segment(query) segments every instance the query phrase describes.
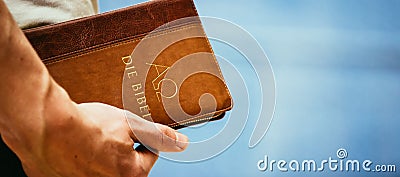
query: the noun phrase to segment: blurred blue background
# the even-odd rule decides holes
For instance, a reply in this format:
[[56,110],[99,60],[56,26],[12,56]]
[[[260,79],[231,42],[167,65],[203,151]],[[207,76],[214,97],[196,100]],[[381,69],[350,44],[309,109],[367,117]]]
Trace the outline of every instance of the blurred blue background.
[[[243,133],[229,149],[214,158],[200,162],[186,164],[159,159],[149,176],[197,177],[204,176],[364,176],[400,176],[400,99],[400,1],[396,0],[300,0],[260,0],[256,1],[244,0],[220,0],[216,1],[206,0],[195,0],[199,15],[217,17],[229,20],[241,26],[252,34],[264,49],[271,62],[275,74],[277,102],[275,116],[269,131],[260,143],[253,149],[248,148],[248,142],[257,117],[250,117]],[[336,156],[336,151],[340,148],[345,148],[348,153],[348,159],[356,159],[361,161],[368,159],[377,164],[396,164],[396,173],[330,172],[288,172],[272,171],[260,172],[255,164],[266,155],[275,160],[298,160],[313,159],[317,161]],[[100,1],[101,12],[143,2],[122,0]],[[215,53],[223,56],[234,57],[226,46],[213,42]],[[228,72],[223,71],[231,90],[235,89]],[[225,121],[211,123],[209,127],[221,127]],[[197,134],[182,130],[192,139],[196,139]],[[235,94],[234,99],[240,98],[243,94]],[[241,73],[245,79],[247,73]]]

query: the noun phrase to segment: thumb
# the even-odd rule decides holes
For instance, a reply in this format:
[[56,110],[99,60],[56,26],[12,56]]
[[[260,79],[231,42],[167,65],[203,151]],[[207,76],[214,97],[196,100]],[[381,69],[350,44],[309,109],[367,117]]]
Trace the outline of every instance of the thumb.
[[132,113],[126,111],[127,113],[127,120],[131,128],[133,134],[131,136],[133,140],[151,148],[159,151],[170,152],[179,152],[184,150],[188,145],[188,137],[169,127],[161,124],[151,122],[144,119]]

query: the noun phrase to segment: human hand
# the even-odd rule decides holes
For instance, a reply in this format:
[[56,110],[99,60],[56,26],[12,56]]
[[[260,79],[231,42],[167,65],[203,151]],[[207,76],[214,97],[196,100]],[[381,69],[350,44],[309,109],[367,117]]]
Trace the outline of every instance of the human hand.
[[[147,176],[147,175],[157,159],[157,155],[153,153],[142,145],[133,150],[133,143],[139,141],[131,130],[126,120],[124,111],[120,109],[107,105],[99,103],[88,103],[77,105],[80,117],[72,117],[63,122],[48,121],[42,142],[38,142],[36,146],[42,148],[41,153],[36,154],[33,161],[23,161],[23,165],[27,175],[32,177],[39,176],[71,176],[75,177],[86,176],[110,176],[114,177],[119,176]],[[156,150],[177,152],[185,149],[187,145],[187,137],[166,126],[149,122],[131,113],[128,113],[129,119],[134,122],[137,126],[133,127],[135,134],[140,136],[141,140],[147,145]]]

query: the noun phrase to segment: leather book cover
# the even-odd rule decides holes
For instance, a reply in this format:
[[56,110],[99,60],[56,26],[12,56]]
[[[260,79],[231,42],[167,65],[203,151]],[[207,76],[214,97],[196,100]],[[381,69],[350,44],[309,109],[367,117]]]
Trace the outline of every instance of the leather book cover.
[[55,24],[24,30],[25,34],[45,64],[53,78],[68,92],[72,100],[78,103],[87,102],[99,102],[108,104],[128,110],[148,120],[177,128],[222,118],[225,112],[232,108],[232,100],[208,40],[205,34],[196,10],[192,0],[156,0],[105,13]]

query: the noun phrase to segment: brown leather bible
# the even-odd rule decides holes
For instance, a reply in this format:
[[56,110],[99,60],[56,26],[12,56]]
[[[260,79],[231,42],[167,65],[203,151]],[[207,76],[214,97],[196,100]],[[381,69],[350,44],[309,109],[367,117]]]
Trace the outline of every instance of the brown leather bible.
[[191,125],[222,118],[225,112],[232,108],[232,100],[208,40],[201,25],[196,9],[192,0],[156,0],[105,13],[56,24],[24,30],[25,34],[53,77],[69,94],[72,100],[78,103],[87,102],[101,102],[128,110],[146,119],[169,126],[176,129]]

